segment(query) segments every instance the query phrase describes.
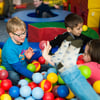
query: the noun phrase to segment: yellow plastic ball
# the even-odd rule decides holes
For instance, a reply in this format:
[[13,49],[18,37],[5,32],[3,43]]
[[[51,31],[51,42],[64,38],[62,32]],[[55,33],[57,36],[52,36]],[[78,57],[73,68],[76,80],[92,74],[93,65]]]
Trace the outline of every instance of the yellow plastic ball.
[[66,97],[66,99],[71,99],[75,97],[75,96],[71,90],[69,88],[69,93]]
[[1,57],[2,49],[0,47],[0,59]]
[[87,25],[83,25],[82,29],[83,31],[87,31],[88,30],[88,26]]
[[93,88],[96,92],[96,93],[100,94],[100,80],[96,81],[93,83]]
[[58,81],[58,77],[57,74],[53,73],[49,73],[47,76],[47,80],[48,80],[53,84],[54,84]]
[[8,94],[5,94],[1,95],[1,96],[0,100],[12,100],[10,95]]

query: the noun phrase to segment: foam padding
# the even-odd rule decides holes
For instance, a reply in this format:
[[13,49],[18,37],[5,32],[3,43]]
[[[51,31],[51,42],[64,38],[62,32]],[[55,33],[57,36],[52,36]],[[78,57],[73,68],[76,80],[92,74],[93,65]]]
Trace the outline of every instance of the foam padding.
[[65,17],[70,13],[71,13],[71,12],[63,10],[58,10],[56,9],[52,10],[53,13],[57,15],[58,16],[47,18],[37,18],[33,16],[29,16],[27,15],[33,14],[34,16],[35,10],[33,9],[31,10],[25,10],[17,12],[13,14],[12,13],[12,17],[18,16],[16,17],[18,17],[26,23],[26,26],[31,23],[42,22],[64,22]]
[[35,23],[28,25],[28,41],[31,42],[39,42],[43,40],[49,40],[49,41],[55,38],[58,34],[62,34],[62,33],[66,32],[66,29],[63,22],[46,22],[42,23]]

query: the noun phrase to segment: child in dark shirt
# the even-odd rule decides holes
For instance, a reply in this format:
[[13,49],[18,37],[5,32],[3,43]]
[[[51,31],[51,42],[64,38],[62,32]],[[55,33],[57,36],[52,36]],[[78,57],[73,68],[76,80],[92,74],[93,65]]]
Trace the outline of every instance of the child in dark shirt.
[[76,14],[72,13],[70,14],[67,16],[66,15],[65,21],[65,25],[67,32],[63,33],[64,34],[59,35],[53,40],[50,41],[50,44],[52,48],[56,47],[56,46],[60,47],[63,41],[67,39],[68,36],[71,36],[74,40],[79,39],[81,39],[83,42],[83,44],[80,50],[80,53],[83,53],[84,51],[84,47],[87,43],[88,42],[92,39],[88,37],[82,34],[81,35],[83,23],[83,19],[79,16]]
[[36,17],[40,18],[44,18],[53,17],[55,14],[51,11],[50,7],[46,4],[44,4],[42,0],[33,0],[34,7],[36,8],[36,12],[35,13]]

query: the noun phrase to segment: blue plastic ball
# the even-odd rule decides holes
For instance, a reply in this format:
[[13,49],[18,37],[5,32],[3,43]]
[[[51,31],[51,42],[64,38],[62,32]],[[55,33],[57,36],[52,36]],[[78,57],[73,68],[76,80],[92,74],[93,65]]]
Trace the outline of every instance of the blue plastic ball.
[[26,100],[36,100],[31,96],[30,96],[25,99]]
[[44,95],[44,91],[41,89],[43,88],[37,87],[32,90],[32,94],[33,98],[38,99],[42,99],[43,95]]
[[10,96],[14,98],[19,97],[20,92],[19,91],[19,87],[15,86],[12,86],[9,90],[9,92]]
[[56,73],[57,75],[57,70],[54,68],[49,68],[47,72],[48,74],[51,73]]
[[25,99],[21,97],[18,97],[13,100],[25,100]]
[[44,71],[40,73],[43,75],[43,79],[47,79],[47,73],[48,72]]
[[60,97],[64,98],[65,97],[69,94],[69,90],[67,86],[63,85],[60,85],[57,89],[57,93]]
[[23,86],[28,85],[28,81],[24,79],[21,79],[18,83],[18,85]]
[[22,86],[20,89],[20,95],[23,97],[27,97],[31,95],[31,88],[28,86]]
[[34,81],[36,84],[40,83],[43,79],[43,75],[41,73],[37,72],[38,73],[34,73],[32,76],[33,83]]

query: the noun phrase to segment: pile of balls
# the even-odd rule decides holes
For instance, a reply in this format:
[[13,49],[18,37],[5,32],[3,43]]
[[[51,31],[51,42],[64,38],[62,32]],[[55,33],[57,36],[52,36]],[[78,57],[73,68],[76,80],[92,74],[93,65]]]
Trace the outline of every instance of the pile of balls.
[[[27,78],[22,77],[18,83],[18,85],[17,86],[13,86],[11,80],[7,79],[8,77],[8,73],[5,67],[4,66],[0,66],[0,100],[69,100],[75,97],[75,96],[71,90],[70,89],[64,82],[57,71],[54,67],[50,67],[47,71],[40,72],[41,66],[43,64],[45,64],[45,60],[42,56],[37,59],[39,60],[35,60],[30,63],[27,65],[27,69],[34,73],[31,80],[26,77]],[[81,66],[79,69],[84,77],[87,79],[90,77],[91,73],[91,71],[88,66]],[[93,88],[99,95],[100,93],[100,79],[93,84]],[[85,62],[82,59],[82,57],[84,56],[80,55],[77,61],[77,64],[81,64]],[[44,45],[40,48],[44,49]],[[42,43],[46,43],[45,41]]]

